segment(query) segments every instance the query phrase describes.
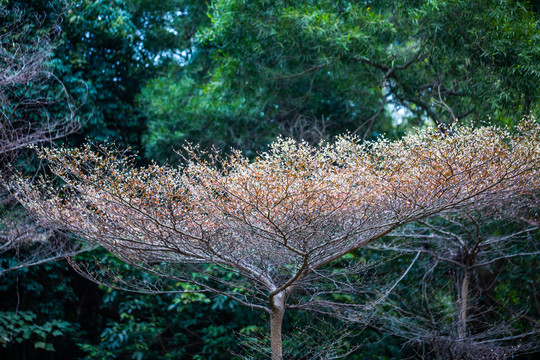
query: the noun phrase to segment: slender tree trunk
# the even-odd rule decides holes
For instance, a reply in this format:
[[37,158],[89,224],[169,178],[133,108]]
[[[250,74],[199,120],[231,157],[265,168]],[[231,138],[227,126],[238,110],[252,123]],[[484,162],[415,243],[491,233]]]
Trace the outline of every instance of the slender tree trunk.
[[285,311],[285,302],[286,298],[285,294],[282,292],[273,296],[270,301],[271,309],[270,321],[271,339],[271,354],[272,352],[271,360],[283,360],[282,333],[282,324]]
[[468,292],[470,281],[471,271],[468,267],[464,267],[464,274],[461,286],[461,298],[460,305],[459,322],[458,335],[460,339],[465,338],[467,330],[467,318],[468,296]]

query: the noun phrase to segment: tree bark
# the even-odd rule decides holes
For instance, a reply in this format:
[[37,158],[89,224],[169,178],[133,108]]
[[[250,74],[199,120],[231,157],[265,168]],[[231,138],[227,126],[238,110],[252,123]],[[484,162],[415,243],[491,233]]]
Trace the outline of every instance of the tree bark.
[[467,330],[467,318],[468,296],[468,292],[470,281],[471,271],[468,267],[464,267],[464,274],[461,286],[461,298],[460,305],[459,322],[458,335],[459,339],[465,338]]
[[271,313],[270,317],[271,349],[271,360],[283,360],[282,334],[282,324],[285,311],[285,302],[286,298],[285,294],[282,292],[271,297],[270,302]]

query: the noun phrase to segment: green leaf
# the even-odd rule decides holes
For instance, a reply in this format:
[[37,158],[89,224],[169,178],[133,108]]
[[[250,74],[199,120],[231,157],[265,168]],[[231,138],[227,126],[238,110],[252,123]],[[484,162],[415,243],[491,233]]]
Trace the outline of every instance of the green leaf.
[[36,342],[34,345],[35,348],[38,349],[45,349],[45,348],[47,344],[44,342]]

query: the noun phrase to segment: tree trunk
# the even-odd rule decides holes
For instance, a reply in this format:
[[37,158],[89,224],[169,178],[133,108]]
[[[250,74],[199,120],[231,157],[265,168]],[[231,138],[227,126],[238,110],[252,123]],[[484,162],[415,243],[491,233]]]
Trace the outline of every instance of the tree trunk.
[[285,294],[282,292],[273,296],[270,300],[271,313],[270,318],[271,352],[271,360],[283,360],[282,335],[282,324],[285,311],[285,302],[286,298]]
[[468,290],[470,282],[471,270],[466,266],[464,270],[464,275],[461,286],[461,297],[459,318],[459,322],[458,335],[459,339],[465,338],[467,330],[467,318],[468,296]]

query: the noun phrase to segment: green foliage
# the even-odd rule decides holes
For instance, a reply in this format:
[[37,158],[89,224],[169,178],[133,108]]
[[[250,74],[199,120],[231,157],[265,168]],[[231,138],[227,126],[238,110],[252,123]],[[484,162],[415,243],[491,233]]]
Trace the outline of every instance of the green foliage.
[[[98,340],[86,340],[79,342],[78,347],[85,352],[84,359],[136,359],[140,358],[161,360],[182,358],[197,359],[233,359],[232,353],[241,351],[238,344],[238,337],[244,327],[262,320],[258,315],[226,297],[202,293],[135,294],[106,288],[100,307],[102,310],[115,315],[108,318],[101,330]],[[155,282],[157,279],[132,267],[125,265],[110,255],[103,255],[104,263],[109,267],[115,263],[122,268],[122,276],[141,279],[149,283]],[[178,282],[171,282],[162,289],[170,291],[199,290],[194,285]],[[87,261],[97,254],[86,254]]]
[[[417,76],[415,86],[424,83],[429,77],[438,79],[436,86],[441,86],[443,97],[452,108],[456,116],[471,111],[476,113],[475,117],[484,120],[488,115],[503,121],[514,121],[520,117],[538,109],[538,89],[534,84],[540,80],[540,59],[536,50],[540,44],[540,21],[530,5],[525,2],[511,1],[499,1],[495,7],[492,2],[480,0],[470,1],[454,1],[430,1],[413,13],[419,25],[415,36],[419,38],[425,51],[430,51],[424,71],[413,71]],[[457,96],[450,96],[453,91]]]
[[455,120],[476,123],[492,118],[504,122],[514,122],[538,108],[540,63],[537,50],[540,21],[527,3],[505,0],[494,4],[486,0],[464,1],[381,1],[370,3],[347,1],[259,1],[223,0],[209,3],[209,24],[199,23],[194,52],[187,63],[172,65],[163,76],[148,83],[139,96],[139,102],[149,119],[148,132],[144,139],[147,154],[163,160],[172,158],[170,148],[186,140],[204,144],[231,145],[256,152],[279,133],[316,142],[347,130],[372,137],[384,132],[399,136],[406,124],[449,123]]
[[[539,234],[530,223],[497,219],[493,213],[490,217],[468,214],[462,218],[434,218],[419,231],[413,233],[406,231],[394,235],[399,239],[400,234],[407,234],[396,243],[389,239],[379,244],[384,248],[386,242],[392,250],[401,249],[408,255],[379,269],[381,273],[403,269],[411,262],[415,253],[420,254],[414,270],[408,273],[378,311],[376,317],[385,331],[407,340],[410,346],[434,357],[450,358],[460,353],[476,358],[489,351],[493,353],[538,352],[538,340],[533,334],[538,322],[538,310],[536,306],[538,276],[535,270],[537,256],[534,250]],[[465,270],[470,272],[470,280],[467,286],[467,345],[460,347],[458,338],[460,329],[461,303]],[[490,344],[489,348],[481,348],[486,340]]]
[[71,324],[67,321],[57,320],[48,321],[42,324],[36,324],[35,322],[37,315],[31,311],[14,312],[9,311],[7,312],[0,312],[0,346],[6,348],[10,342],[20,343],[27,341],[33,343],[35,349],[42,349],[46,351],[55,351],[53,344],[51,342],[51,337],[65,336],[74,331]]
[[[51,23],[58,17],[64,18],[55,27],[58,36],[51,60],[51,71],[68,93],[79,117],[83,120],[82,135],[70,138],[72,142],[82,142],[86,136],[98,141],[114,141],[124,146],[139,147],[145,119],[133,102],[144,81],[154,76],[157,70],[172,62],[177,62],[186,55],[183,50],[190,46],[191,37],[194,33],[192,22],[198,20],[197,16],[185,17],[186,9],[191,6],[192,1],[173,0],[156,2],[147,0],[133,1],[78,0],[69,2],[63,0],[45,1],[10,1],[11,8],[22,8],[29,13],[38,14],[43,21]],[[63,112],[55,111],[54,116],[61,117]]]
[[[204,147],[217,146],[223,148],[230,146],[251,150],[262,150],[265,144],[270,138],[270,134],[264,123],[259,122],[261,116],[253,111],[246,98],[225,99],[215,97],[199,96],[206,91],[200,88],[190,76],[177,80],[174,76],[160,78],[150,81],[142,91],[139,97],[139,105],[145,109],[151,119],[148,123],[148,130],[143,139],[147,157],[162,160],[175,160],[172,150],[178,150],[187,141],[195,141]],[[254,132],[260,135],[254,137]]]
[[[77,279],[70,275],[66,264],[58,262],[26,268],[3,274],[0,284],[0,333],[0,353],[7,358],[20,359],[24,356],[29,359],[36,359],[46,357],[65,356],[69,358],[76,358],[77,350],[74,342],[88,334],[81,327],[81,323],[78,318],[82,310],[77,288],[78,284]],[[3,254],[2,261],[9,261],[7,254]]]

